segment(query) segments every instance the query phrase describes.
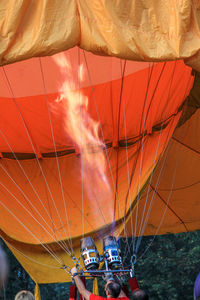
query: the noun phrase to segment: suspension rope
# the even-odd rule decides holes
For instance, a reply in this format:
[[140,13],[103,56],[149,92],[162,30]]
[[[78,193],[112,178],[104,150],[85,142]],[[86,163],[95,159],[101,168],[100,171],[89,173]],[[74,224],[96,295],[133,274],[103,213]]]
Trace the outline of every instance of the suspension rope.
[[83,137],[82,132],[83,128],[82,123],[83,122],[82,117],[83,119],[82,113],[81,96],[81,82],[80,65],[80,49],[78,46],[78,82],[79,96],[80,114],[81,118],[80,119],[80,123],[81,141],[81,148],[80,146],[81,154],[81,195],[82,213],[82,238],[84,238],[85,230],[84,231],[85,226],[84,224],[85,220],[84,215],[84,196],[83,192],[84,186],[84,180],[83,163],[83,156],[82,158],[83,152]]
[[57,153],[57,149],[56,145],[54,132],[51,115],[49,105],[47,91],[46,85],[45,81],[43,68],[41,59],[39,56],[39,62],[41,73],[42,80],[44,92],[48,114],[51,131],[51,134],[54,148],[56,160],[56,164],[57,166],[59,179],[61,190],[62,198],[64,206],[66,218],[67,225],[68,231],[68,235],[67,234],[63,221],[62,224],[66,237],[69,235],[69,243],[71,250],[72,254],[73,252],[72,240],[69,223],[68,212],[67,212],[65,196],[63,188],[63,184],[62,177],[61,175],[59,162]]
[[[127,136],[126,119],[125,103],[125,99],[123,89],[124,83],[123,83],[121,85],[121,98],[123,102],[123,107],[124,125],[125,145],[126,155],[127,175],[128,185],[128,189],[130,205],[131,205],[131,200],[130,187],[129,182],[130,184],[129,166],[128,148],[127,141]],[[122,62],[120,59],[120,63],[121,75],[123,79],[123,81],[124,82],[125,71],[126,61],[124,63],[124,68],[122,68]],[[132,218],[132,214],[131,216],[131,221],[132,237],[133,235]],[[126,228],[126,224],[125,213],[124,216],[124,228]],[[131,253],[131,250],[129,246],[129,243],[127,243],[128,248],[128,252]],[[128,236],[126,231],[125,233],[126,241],[128,241]],[[118,142],[119,140],[119,121],[118,123]],[[124,260],[125,261],[126,257]],[[119,150],[119,147],[118,148]]]
[[27,259],[39,265],[52,269],[60,269],[60,266],[56,266],[48,264],[46,264],[34,259],[31,257],[25,254],[21,251],[15,247],[10,243],[6,240],[4,240],[4,242],[21,255]]
[[[143,223],[144,215],[146,210],[147,201],[149,197],[150,184],[149,183],[148,188],[145,203],[143,210],[142,217],[140,224],[140,225],[137,242],[136,245],[136,254],[137,254],[142,238],[141,232],[143,228],[143,230],[143,233],[147,223]],[[159,132],[159,136],[158,140],[155,154],[154,158],[153,165],[152,169],[154,170],[157,159],[158,151],[160,143],[161,136],[163,129],[164,125],[164,121],[161,126],[161,128]],[[170,95],[172,84],[174,77],[176,67],[176,63],[175,61],[173,69],[172,74],[171,80],[169,88],[167,100],[164,108],[163,112],[165,111],[168,105],[168,101],[170,97]],[[149,182],[151,183],[153,177],[153,173],[152,171]],[[167,143],[167,139],[166,138],[166,142],[165,145]],[[142,223],[143,225],[143,227],[142,228]],[[146,222],[148,221],[147,219]]]
[[[103,139],[104,142],[105,140],[103,130],[99,113],[96,101],[96,99],[95,95],[92,81],[89,69],[88,63],[86,57],[85,52],[83,49],[83,53],[87,70],[89,80],[92,93],[93,100],[94,102],[97,115],[100,127],[101,134]],[[112,183],[116,197],[118,204],[119,210],[121,211],[120,205],[116,188],[113,175],[111,166],[108,154],[107,147],[105,147],[105,149],[106,157],[110,173],[111,177]]]
[[[146,107],[147,103],[147,99],[148,95],[149,87],[153,73],[154,65],[150,68],[150,64],[149,63],[148,73],[147,86],[145,94],[143,110],[142,111],[141,119],[140,123],[139,134],[138,136],[142,135],[141,139],[139,139],[139,143],[137,145],[137,149],[136,151],[137,155],[133,164],[132,170],[131,172],[131,176],[129,176],[129,191],[130,191],[131,186],[137,163],[139,156],[140,151],[144,141],[144,134],[145,128],[142,129],[142,121]],[[133,252],[134,254],[134,246],[135,240],[136,238],[134,234],[132,234],[132,238],[131,245],[129,246],[133,247],[132,253]],[[128,198],[128,194],[129,192],[127,192],[125,202],[125,208],[124,215],[126,215],[126,211]],[[131,212],[131,205],[132,205],[130,201],[130,214]],[[132,226],[132,230],[133,232],[133,228]],[[133,222],[132,225],[133,227]]]
[[53,202],[54,206],[56,210],[56,212],[60,220],[62,226],[64,227],[63,223],[62,222],[61,218],[54,200],[49,185],[47,181],[44,173],[42,167],[38,158],[37,152],[33,143],[29,132],[26,124],[23,117],[20,109],[16,100],[16,98],[13,91],[9,80],[5,69],[6,68],[2,67],[3,72],[6,79],[6,81],[8,85],[9,90],[12,96],[13,102],[15,103],[16,107],[21,119],[27,135],[32,148],[35,155],[36,160],[39,167],[44,180],[51,198]]
[[[117,145],[116,156],[117,154],[116,161],[116,180],[115,185],[117,193],[115,193],[114,203],[113,216],[113,224],[115,224],[116,210],[116,196],[118,193],[118,180],[119,156],[119,135],[121,111],[121,105],[123,92],[124,82],[124,78],[126,66],[126,61],[125,59],[123,70],[121,70],[121,84],[119,100],[118,116],[117,133]],[[121,59],[120,61],[120,68],[121,66]],[[126,226],[125,223],[124,226]]]
[[[136,215],[135,228],[135,232],[134,236],[136,237],[137,230],[138,214],[139,208],[139,200],[140,192],[139,194],[140,188],[140,183],[142,171],[143,159],[143,148],[144,142],[142,143],[141,152],[140,167],[138,187],[137,197],[136,204]],[[150,111],[150,107],[154,98],[155,94],[157,89],[162,75],[165,67],[166,65],[166,63],[165,62],[160,73],[156,86],[155,86],[153,94],[151,98],[150,103],[148,107],[147,112],[145,110],[145,117],[143,127],[143,136],[142,141],[144,138],[144,131],[148,117],[149,111]],[[135,250],[135,246],[136,238],[134,239],[133,250],[133,254]]]
[[[180,157],[178,152],[177,155],[176,163],[172,179],[172,181],[169,196],[168,194],[168,198],[166,202],[165,209],[162,215],[162,217],[153,238],[140,257],[141,259],[144,256],[152,244],[155,239],[156,236],[158,232],[159,231],[164,219],[168,206],[171,197],[172,191],[173,193],[173,188],[175,180],[175,176],[178,164]],[[184,97],[182,98],[185,98],[186,94],[187,91],[190,83],[191,78],[189,78],[188,83],[185,90]],[[158,181],[158,179],[156,185],[156,186],[153,191],[153,195],[155,195],[157,191]],[[169,146],[168,147],[165,157],[167,157],[166,156],[168,152]],[[172,136],[171,135],[170,141],[172,140]],[[162,166],[161,170],[162,172],[162,168],[163,168]],[[160,179],[160,175],[159,173],[159,177]],[[165,158],[164,160],[165,163]],[[163,164],[164,166],[164,163]]]
[[25,228],[27,232],[29,232],[39,244],[41,244],[44,249],[61,265],[63,265],[63,263],[59,258],[59,256],[58,258],[54,252],[53,254],[53,251],[48,248],[45,244],[43,244],[41,240],[35,236],[35,234],[24,224],[25,223],[21,221],[10,209],[0,200],[0,204],[17,220],[21,226]]
[[[1,182],[0,183],[0,184],[7,192],[8,193],[12,196],[23,209],[36,221],[36,224],[37,222],[49,236],[54,240],[55,240],[55,239],[49,231],[37,220],[34,216],[20,201],[5,185]],[[58,245],[66,252],[66,250],[62,245],[57,242]],[[69,255],[70,253],[67,252]]]
[[[14,153],[12,148],[9,143],[7,139],[1,130],[0,129],[0,134],[1,134],[5,141],[12,153],[16,160],[16,161],[23,173],[30,185],[38,199],[44,209],[54,226],[56,226],[52,218],[49,214],[48,211],[42,201],[34,187],[25,171],[20,162],[17,158],[15,153]],[[29,203],[30,201],[27,195],[24,194],[24,193],[19,186],[15,183],[17,186],[17,187],[22,193],[25,199],[28,201],[29,205],[33,206],[36,211],[38,212],[37,208],[34,207],[32,203]],[[58,238],[56,232],[55,232],[51,229],[56,238],[55,241],[58,242]],[[8,176],[8,172],[3,167],[1,163],[1,169],[2,167],[7,174]],[[14,181],[11,175],[9,175],[10,179],[14,182]],[[63,244],[61,240],[61,235],[60,238],[60,243]],[[44,222],[47,224],[46,220],[44,218]],[[68,251],[68,248],[66,248],[66,251]],[[39,215],[43,218],[41,215],[41,214]],[[49,225],[48,226],[49,228]]]

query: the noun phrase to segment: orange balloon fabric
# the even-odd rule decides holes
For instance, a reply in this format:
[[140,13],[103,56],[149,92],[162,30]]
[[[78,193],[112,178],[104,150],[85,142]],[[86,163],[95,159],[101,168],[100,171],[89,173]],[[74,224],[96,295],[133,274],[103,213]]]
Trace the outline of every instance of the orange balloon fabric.
[[[74,49],[63,53],[73,65],[72,73],[67,75],[80,85],[80,92],[88,98],[88,111],[90,116],[100,124],[99,135],[106,145],[106,174],[112,190],[112,196],[109,200],[100,194],[96,199],[90,199],[82,184],[81,173],[81,160],[80,153],[65,130],[63,123],[66,116],[60,103],[55,101],[59,95],[59,89],[63,76],[60,70],[51,57],[37,58],[6,66],[1,69],[0,112],[0,150],[1,154],[0,191],[0,222],[1,234],[9,246],[37,283],[63,281],[66,275],[61,264],[72,266],[72,260],[56,242],[65,240],[70,250],[72,242],[75,253],[79,255],[79,240],[82,234],[91,235],[97,240],[110,231],[114,220],[116,234],[121,234],[127,224],[126,234],[132,235],[132,229],[129,225],[130,215],[135,212],[137,195],[142,190],[162,156],[180,118],[183,104],[193,84],[193,78],[190,68],[184,65],[183,61],[150,64],[124,61],[114,58],[100,57]],[[62,263],[55,262],[50,255],[41,245],[55,249]],[[84,81],[80,83],[76,71],[81,62],[86,73]],[[57,269],[49,274],[47,265],[40,266],[40,273],[34,260],[53,266]],[[144,234],[153,234],[149,228]],[[87,180],[86,173],[83,180]]]

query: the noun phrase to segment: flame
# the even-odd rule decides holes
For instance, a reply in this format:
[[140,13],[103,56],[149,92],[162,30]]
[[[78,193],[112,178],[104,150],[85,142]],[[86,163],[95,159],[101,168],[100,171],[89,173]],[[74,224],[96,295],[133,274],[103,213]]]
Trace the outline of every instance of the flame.
[[[60,90],[60,96],[56,101],[62,102],[62,108],[65,114],[64,123],[64,128],[68,136],[70,137],[81,156],[81,167],[83,178],[84,186],[87,192],[88,197],[92,200],[110,199],[111,195],[111,189],[106,174],[105,144],[99,139],[99,124],[91,118],[87,111],[88,105],[88,98],[82,94],[77,83],[68,76],[72,73],[72,67],[69,62],[63,54],[58,54],[54,56],[54,60],[60,68],[63,74],[65,79]],[[84,79],[84,69],[82,64],[78,71],[79,80],[81,83]]]

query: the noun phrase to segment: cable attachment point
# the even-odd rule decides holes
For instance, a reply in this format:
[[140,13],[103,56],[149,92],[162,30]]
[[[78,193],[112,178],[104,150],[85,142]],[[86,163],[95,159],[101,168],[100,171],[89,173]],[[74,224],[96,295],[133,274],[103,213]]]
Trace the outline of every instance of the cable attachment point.
[[134,268],[135,270],[135,266],[137,259],[137,258],[136,254],[133,254],[131,258],[131,263],[130,276],[131,278],[135,276],[135,271]]
[[71,269],[67,266],[65,265],[64,264],[61,268],[65,270],[70,276],[71,274]]
[[82,269],[82,267],[78,259],[74,256],[71,257],[75,265],[80,272]]
[[131,258],[131,266],[134,266],[137,260],[137,258],[136,254],[133,254]]

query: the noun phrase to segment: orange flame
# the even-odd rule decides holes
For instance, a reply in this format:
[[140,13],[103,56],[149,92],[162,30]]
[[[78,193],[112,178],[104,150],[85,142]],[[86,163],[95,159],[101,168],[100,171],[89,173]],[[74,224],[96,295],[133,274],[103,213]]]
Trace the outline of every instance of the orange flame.
[[[62,107],[64,110],[65,117],[64,124],[64,128],[76,146],[81,155],[82,163],[82,172],[84,183],[88,196],[92,200],[109,199],[111,196],[111,190],[105,171],[106,171],[105,144],[100,139],[98,134],[99,128],[99,124],[89,116],[87,111],[88,103],[88,98],[82,94],[75,81],[69,78],[69,74],[72,74],[72,67],[63,54],[54,55],[54,60],[61,69],[65,79],[60,90],[60,97],[56,101],[62,101]],[[78,71],[80,83],[84,78],[84,72],[83,65],[81,65]]]

